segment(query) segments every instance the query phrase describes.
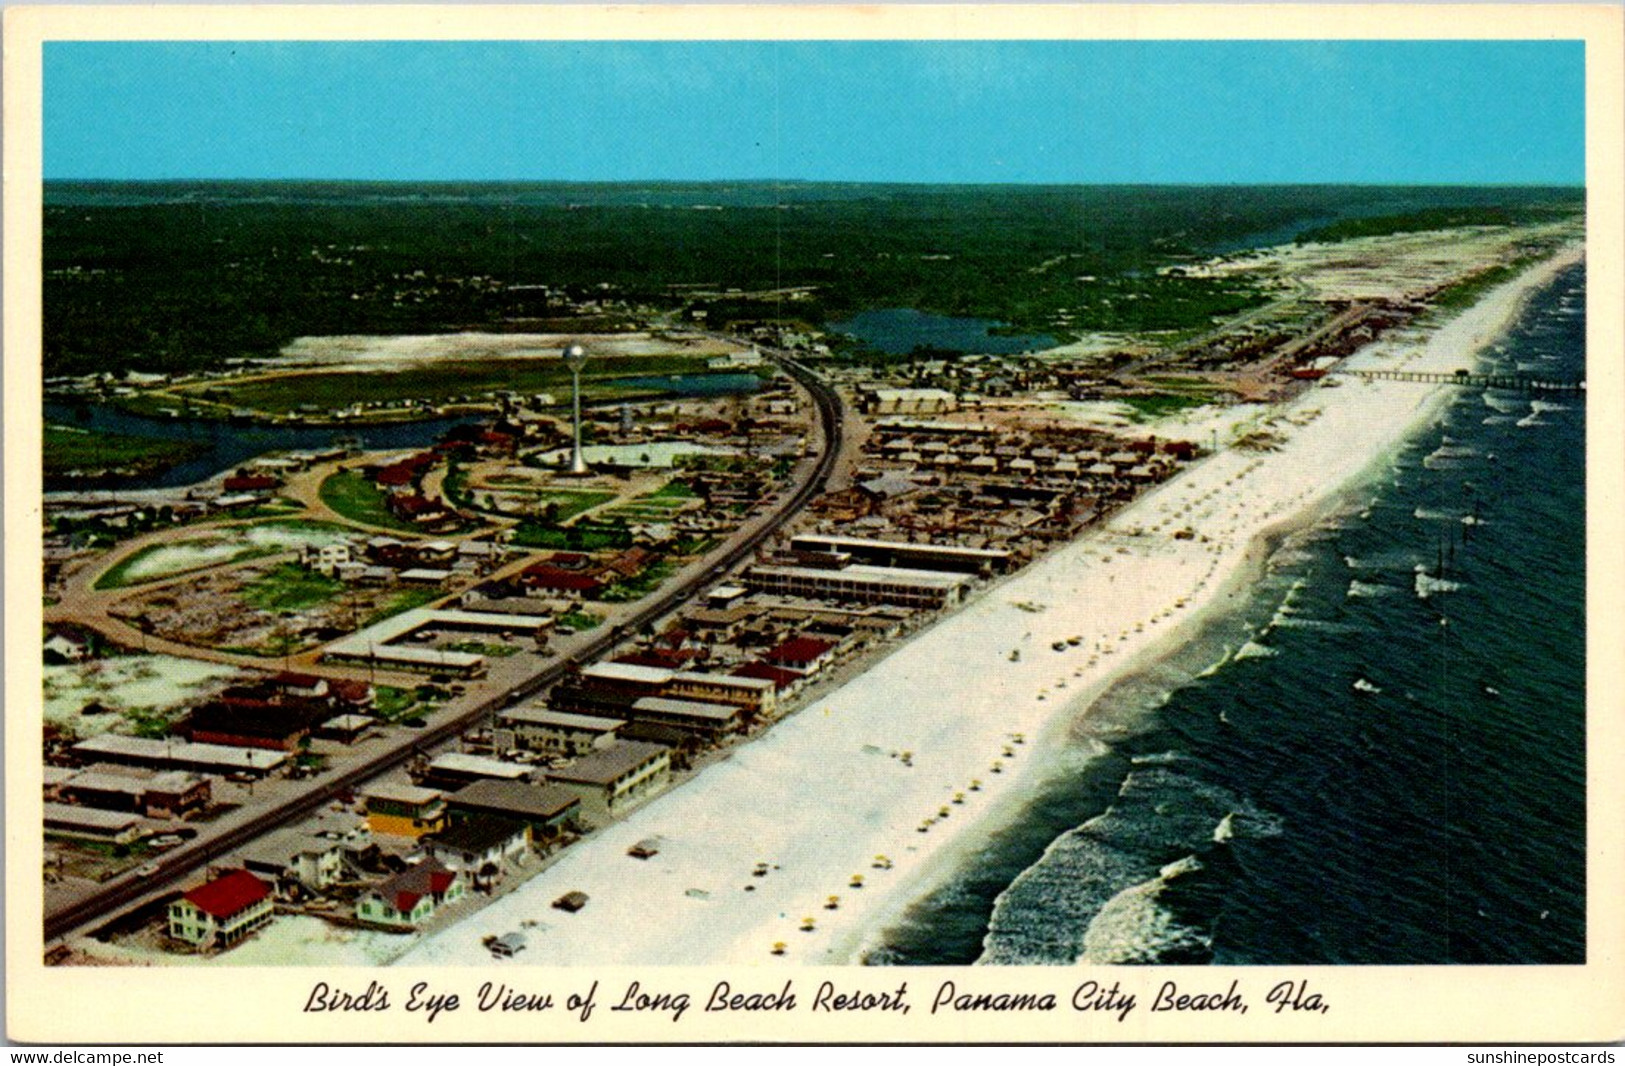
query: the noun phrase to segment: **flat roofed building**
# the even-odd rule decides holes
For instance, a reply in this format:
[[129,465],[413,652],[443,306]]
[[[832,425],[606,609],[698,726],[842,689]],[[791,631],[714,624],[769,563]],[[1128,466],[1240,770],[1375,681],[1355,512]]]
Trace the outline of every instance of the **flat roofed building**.
[[346,743],[352,743],[376,723],[376,719],[366,715],[352,713],[340,715],[323,722],[316,730],[314,735],[318,738],[336,740]]
[[441,791],[404,784],[384,782],[369,786],[364,795],[368,826],[374,833],[415,839],[440,829],[445,823],[446,805]]
[[164,740],[103,734],[80,742],[73,747],[72,752],[80,758],[140,766],[170,767],[208,773],[241,772],[261,776],[289,761],[290,754],[280,750],[234,747],[169,739]]
[[958,409],[958,401],[954,394],[945,390],[926,388],[875,388],[863,390],[860,394],[860,402],[865,412],[875,414],[911,414],[951,412]]
[[568,767],[548,772],[547,777],[550,782],[573,792],[581,799],[584,812],[606,820],[627,811],[662,791],[670,783],[671,749],[663,745],[643,742],[621,742],[609,748],[589,754]]
[[836,571],[803,567],[755,566],[745,572],[745,581],[757,590],[799,597],[865,603],[889,603],[920,608],[937,609],[955,605],[962,599],[964,587],[972,580],[964,574],[886,567],[850,566]]
[[67,801],[88,806],[143,814],[148,817],[174,817],[207,807],[211,796],[210,781],[185,771],[172,770],[146,776],[137,776],[93,769],[74,775],[61,785],[60,794]]
[[48,835],[111,841],[115,843],[127,843],[139,835],[143,818],[138,814],[97,809],[50,802],[44,804],[44,827]]
[[467,786],[448,798],[448,808],[453,822],[475,815],[489,815],[522,823],[528,828],[531,840],[554,838],[571,826],[580,810],[580,798],[574,792],[552,785],[536,785],[487,779]]
[[529,779],[531,771],[525,766],[496,759],[459,752],[452,752],[436,756],[430,763],[424,780],[430,787],[455,789],[482,779],[513,780],[521,781]]
[[274,907],[270,887],[244,868],[223,875],[187,892],[168,907],[169,936],[203,948],[230,948],[271,921]]
[[1009,569],[1013,556],[1008,550],[967,548],[953,545],[909,543],[831,534],[798,534],[791,539],[792,550],[843,553],[861,563],[967,573],[1002,573]]
[[615,662],[593,663],[580,671],[581,681],[593,687],[655,692],[663,688],[671,679],[673,671],[665,668]]
[[485,670],[485,657],[478,654],[405,646],[396,644],[421,629],[451,630],[536,636],[553,625],[550,616],[424,608],[404,612],[329,644],[322,657],[340,661],[369,662],[411,670],[442,671],[471,676]]
[[714,739],[739,731],[741,724],[741,708],[733,705],[657,697],[645,697],[637,700],[631,707],[634,719],[673,727]]
[[544,707],[519,707],[499,713],[492,740],[500,751],[514,748],[560,752],[574,757],[614,743],[617,731],[625,724],[621,719],[560,711]]
[[770,716],[777,712],[777,689],[771,681],[754,678],[690,671],[674,672],[662,695],[738,706],[755,715]]

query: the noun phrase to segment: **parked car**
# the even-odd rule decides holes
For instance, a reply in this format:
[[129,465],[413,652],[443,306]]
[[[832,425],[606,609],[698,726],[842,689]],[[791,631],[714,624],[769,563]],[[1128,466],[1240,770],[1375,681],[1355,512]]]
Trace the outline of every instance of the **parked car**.
[[586,894],[579,891],[573,891],[567,893],[555,900],[552,904],[554,908],[573,913],[582,909],[587,903],[589,898]]

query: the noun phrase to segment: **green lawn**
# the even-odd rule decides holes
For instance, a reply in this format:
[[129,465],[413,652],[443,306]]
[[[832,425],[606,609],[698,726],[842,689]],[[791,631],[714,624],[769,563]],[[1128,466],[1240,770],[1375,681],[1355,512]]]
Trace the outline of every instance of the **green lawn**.
[[576,491],[503,486],[499,488],[494,485],[473,490],[477,494],[501,492],[518,495],[534,496],[536,505],[540,510],[557,503],[556,521],[566,521],[592,508],[614,499],[616,494],[608,492]]
[[373,712],[379,718],[386,721],[394,721],[406,715],[419,704],[414,690],[384,685],[375,686],[375,701]]
[[409,532],[415,531],[411,524],[398,518],[387,509],[385,493],[358,471],[348,470],[334,473],[321,484],[319,494],[322,501],[340,515],[353,521],[373,526]]
[[313,607],[329,601],[344,589],[343,582],[293,563],[284,563],[247,585],[242,592],[243,601],[254,608],[281,613],[289,613]]
[[631,546],[631,535],[623,528],[610,526],[580,525],[562,528],[531,520],[524,520],[514,527],[512,541],[514,545],[582,551],[591,551],[612,548],[622,548]]
[[585,611],[573,611],[558,617],[555,624],[559,630],[569,632],[578,632],[590,630],[597,627],[603,621],[599,616]]
[[1192,408],[1214,403],[1213,395],[1193,392],[1166,392],[1148,395],[1123,397],[1123,402],[1135,409],[1137,421],[1151,420]]
[[366,627],[405,611],[422,606],[445,595],[443,591],[433,588],[414,588],[399,591],[381,607],[362,621],[362,628]]
[[601,598],[606,602],[628,602],[640,599],[656,590],[676,569],[671,563],[661,562],[651,566],[635,578],[617,582],[603,591]]
[[61,475],[130,468],[146,473],[152,473],[199,454],[206,446],[195,442],[170,440],[87,430],[69,426],[45,424],[43,434],[43,466],[46,475]]

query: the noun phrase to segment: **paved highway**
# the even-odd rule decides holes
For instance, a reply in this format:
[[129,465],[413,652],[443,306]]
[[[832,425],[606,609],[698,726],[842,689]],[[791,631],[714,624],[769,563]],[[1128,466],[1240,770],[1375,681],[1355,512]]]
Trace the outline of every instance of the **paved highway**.
[[298,796],[267,807],[239,825],[168,853],[159,863],[159,872],[144,878],[126,877],[45,915],[44,934],[47,945],[65,938],[90,922],[102,923],[123,907],[159,894],[166,886],[274,828],[291,824],[313,813],[336,796],[407,761],[416,751],[429,749],[462,733],[496,710],[554,684],[570,667],[597,657],[646,623],[652,623],[693,596],[697,591],[751,555],[820,493],[835,469],[843,443],[844,412],[838,395],[821,377],[783,352],[767,352],[810,395],[817,413],[820,431],[818,456],[801,481],[774,512],[743,527],[720,553],[692,572],[673,581],[623,621],[580,648],[570,658],[550,666],[520,684],[414,734],[403,737],[397,746],[327,776]]

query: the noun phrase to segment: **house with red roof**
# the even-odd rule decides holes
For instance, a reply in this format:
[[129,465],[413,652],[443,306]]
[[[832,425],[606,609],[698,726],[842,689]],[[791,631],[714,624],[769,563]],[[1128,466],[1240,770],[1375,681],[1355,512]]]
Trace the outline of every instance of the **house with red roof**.
[[391,877],[362,893],[358,898],[355,912],[358,920],[398,928],[413,928],[429,919],[442,906],[454,902],[465,894],[465,884],[460,873],[449,869],[431,857]]
[[168,913],[168,932],[171,937],[204,949],[229,949],[270,922],[273,916],[272,888],[245,869],[237,869],[215,878],[185,893],[170,905]]
[[730,676],[757,679],[771,680],[780,694],[788,694],[805,680],[805,675],[796,671],[770,665],[760,661],[752,661],[739,665],[730,671]]
[[790,638],[764,655],[765,661],[773,665],[807,674],[815,673],[832,659],[836,649],[836,644],[809,637]]

